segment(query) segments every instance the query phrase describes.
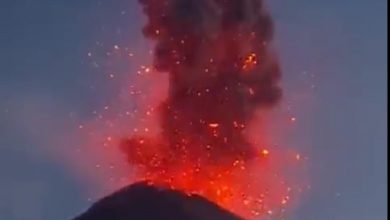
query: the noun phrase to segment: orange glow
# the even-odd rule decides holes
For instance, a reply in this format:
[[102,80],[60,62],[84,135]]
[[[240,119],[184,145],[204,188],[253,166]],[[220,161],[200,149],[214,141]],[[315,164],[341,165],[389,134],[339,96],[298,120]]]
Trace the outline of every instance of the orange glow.
[[211,128],[218,128],[219,126],[219,124],[217,123],[210,123],[209,126]]
[[242,68],[244,70],[250,70],[254,68],[257,64],[258,63],[257,59],[257,55],[254,53],[252,53],[248,55],[244,61]]
[[[289,203],[295,192],[281,174],[281,162],[288,160],[279,153],[270,149],[264,149],[258,150],[257,154],[262,156],[248,160],[237,156],[235,159],[231,158],[223,158],[223,162],[217,158],[213,159],[209,158],[200,159],[192,155],[200,153],[200,151],[211,152],[215,150],[213,145],[209,145],[204,148],[199,148],[199,152],[195,151],[189,154],[178,155],[170,148],[159,139],[145,139],[139,138],[138,143],[133,143],[134,139],[130,139],[124,146],[128,151],[128,159],[135,165],[137,173],[137,177],[133,182],[142,181],[146,181],[152,185],[165,187],[181,191],[190,195],[200,195],[217,204],[247,219],[252,219],[255,217],[274,215]],[[181,147],[184,152],[188,152],[188,149],[194,149],[189,141],[183,138]],[[132,149],[128,149],[129,145]],[[267,156],[267,160],[263,159]]]
[[[298,186],[283,173],[285,167],[290,167],[285,163],[292,159],[294,163],[302,158],[300,154],[294,154],[283,155],[287,152],[279,152],[268,143],[262,143],[254,144],[254,157],[249,159],[238,156],[214,157],[213,153],[218,146],[213,142],[203,146],[196,146],[186,137],[182,136],[182,143],[179,147],[184,154],[176,154],[159,135],[155,136],[154,130],[158,129],[157,111],[159,104],[167,92],[160,80],[153,80],[150,74],[139,74],[136,79],[145,87],[129,86],[131,92],[126,93],[129,97],[123,101],[135,100],[139,99],[138,109],[124,108],[127,104],[120,103],[116,106],[108,105],[102,108],[106,115],[111,111],[122,111],[123,116],[110,116],[117,122],[107,125],[108,117],[97,115],[101,124],[92,127],[87,124],[78,125],[83,131],[100,130],[106,127],[108,131],[100,136],[106,147],[98,148],[96,143],[91,144],[95,151],[101,150],[101,158],[109,157],[114,151],[119,140],[123,138],[123,132],[127,136],[148,135],[137,139],[137,143],[131,143],[131,152],[126,154],[131,162],[131,169],[137,173],[130,176],[122,166],[121,155],[109,162],[105,159],[101,159],[93,164],[93,170],[88,170],[88,174],[107,173],[104,169],[108,167],[111,175],[104,180],[112,184],[119,184],[112,180],[113,176],[125,173],[126,182],[120,182],[122,186],[140,181],[148,181],[151,185],[163,186],[181,191],[190,195],[194,194],[199,195],[247,219],[267,219],[269,215],[277,216],[281,209],[287,209],[296,197]],[[222,142],[230,144],[230,140],[222,135],[224,129],[230,126],[235,134],[250,128],[250,124],[235,118],[228,121],[208,120],[200,119],[202,127]],[[147,64],[142,64],[137,69],[143,72],[156,71]],[[255,94],[256,88],[247,87],[245,93]],[[201,90],[203,95],[208,93],[208,89]],[[139,119],[137,124],[130,120],[135,118]],[[118,76],[111,80],[120,80]],[[267,145],[267,149],[258,147]],[[268,138],[260,135],[262,139]],[[228,144],[222,146],[229,148]],[[123,128],[122,132],[117,128]],[[164,84],[169,80],[165,79]],[[95,138],[99,138],[98,134]]]
[[[131,172],[125,173],[129,184],[140,181],[146,181],[155,186],[162,186],[179,190],[185,193],[199,195],[247,219],[268,219],[270,215],[278,216],[296,196],[297,186],[284,171],[290,169],[290,162],[297,164],[293,154],[280,151],[267,141],[268,135],[261,132],[256,133],[260,141],[253,141],[255,135],[250,135],[251,126],[257,122],[253,116],[256,109],[262,106],[272,106],[279,102],[279,97],[273,97],[278,80],[262,83],[264,79],[278,79],[270,73],[257,71],[260,56],[266,58],[267,54],[261,49],[251,46],[249,55],[247,45],[238,45],[239,51],[225,49],[232,43],[228,39],[236,39],[236,34],[227,32],[222,34],[199,51],[204,51],[208,53],[194,55],[203,58],[193,63],[189,62],[187,56],[194,51],[190,43],[194,40],[190,37],[183,40],[183,36],[173,37],[168,46],[168,59],[160,59],[169,62],[162,66],[168,70],[158,70],[159,66],[154,66],[144,62],[147,58],[142,57],[137,64],[134,76],[130,81],[135,84],[127,87],[122,103],[103,109],[106,113],[119,111],[114,117],[117,123],[107,123],[107,119],[99,114],[98,118],[104,124],[98,128],[109,126],[110,132],[100,134],[105,147],[96,149],[110,151],[101,154],[105,156],[113,152],[117,143],[125,153]],[[151,29],[150,35],[156,38],[171,37],[169,31],[157,25]],[[125,51],[126,59],[138,60],[134,49],[127,50],[123,47],[113,47],[118,52]],[[103,171],[104,167],[113,167],[111,163],[107,166],[99,160],[96,167]],[[110,76],[110,82],[121,80],[121,73]],[[169,77],[161,79],[160,75],[153,72],[169,72]],[[122,156],[115,164],[115,171],[120,170]],[[157,58],[152,51],[149,55]],[[88,128],[84,126],[83,131],[87,132]],[[283,121],[288,122],[288,115]],[[259,148],[267,145],[267,149]],[[207,50],[212,45],[212,50]]]
[[[152,185],[163,186],[184,192],[190,195],[194,194],[202,196],[217,204],[234,212],[246,218],[251,219],[255,216],[268,215],[272,214],[277,211],[278,206],[287,204],[289,196],[282,196],[290,193],[289,187],[281,182],[275,180],[268,182],[272,177],[272,172],[263,170],[260,176],[258,173],[264,165],[260,158],[249,162],[239,159],[236,160],[232,163],[228,163],[223,166],[216,164],[215,165],[209,164],[195,163],[188,160],[183,160],[177,161],[178,165],[174,167],[163,165],[166,160],[176,161],[176,158],[166,158],[157,152],[164,151],[164,149],[157,149],[147,146],[152,143],[143,142],[144,146],[143,152],[138,151],[137,160],[144,161],[149,161],[147,166],[139,165],[138,168],[139,173],[138,180],[147,182]],[[269,150],[263,150],[259,153],[265,156],[269,156]],[[266,178],[267,181],[262,180],[258,178]],[[163,155],[170,155],[166,151]]]
[[262,155],[264,156],[268,156],[270,154],[269,150],[265,149],[263,150],[262,151]]

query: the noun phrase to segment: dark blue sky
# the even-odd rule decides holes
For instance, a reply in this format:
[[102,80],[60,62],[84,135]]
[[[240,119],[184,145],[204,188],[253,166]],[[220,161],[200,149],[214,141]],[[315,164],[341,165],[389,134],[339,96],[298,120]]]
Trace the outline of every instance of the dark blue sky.
[[[296,0],[292,1],[272,0],[269,4],[277,26],[275,46],[283,64],[286,99],[294,103],[305,103],[295,109],[298,120],[296,128],[285,142],[299,147],[310,156],[309,172],[312,188],[289,219],[346,220],[386,219],[387,191],[386,173],[387,151],[386,146],[387,134],[386,96],[387,82],[387,0]],[[91,117],[90,112],[101,107],[118,91],[106,84],[107,80],[95,73],[100,71],[90,67],[86,54],[95,46],[97,40],[109,45],[144,44],[140,32],[143,18],[135,0],[83,0],[2,0],[0,4],[0,190],[0,219],[14,220],[35,220],[68,219],[88,206],[85,190],[88,186],[77,179],[67,166],[48,156],[46,137],[70,128],[65,118],[71,113],[84,120]]]

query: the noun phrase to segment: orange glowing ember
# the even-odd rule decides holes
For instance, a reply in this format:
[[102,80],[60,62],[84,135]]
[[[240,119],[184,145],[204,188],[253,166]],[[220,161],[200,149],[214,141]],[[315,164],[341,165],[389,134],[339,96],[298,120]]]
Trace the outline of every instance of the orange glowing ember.
[[270,154],[269,150],[265,149],[263,150],[262,151],[262,155],[264,156],[268,156]]
[[219,126],[219,124],[217,123],[210,123],[209,126],[211,128],[218,128]]
[[257,64],[257,55],[254,53],[252,53],[248,55],[244,61],[242,68],[244,70],[252,70]]

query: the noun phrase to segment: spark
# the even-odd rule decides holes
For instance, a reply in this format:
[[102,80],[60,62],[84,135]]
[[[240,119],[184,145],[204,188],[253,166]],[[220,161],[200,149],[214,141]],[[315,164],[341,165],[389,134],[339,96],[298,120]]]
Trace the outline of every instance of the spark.
[[269,150],[265,149],[263,149],[261,153],[262,153],[263,156],[268,156],[270,154]]
[[252,97],[255,93],[253,89],[254,88],[249,88],[249,92],[251,96],[252,94]]
[[242,68],[244,70],[250,70],[254,68],[257,64],[257,55],[254,53],[252,53],[248,55],[244,61]]
[[211,128],[218,128],[219,126],[219,124],[217,123],[210,123],[209,126]]

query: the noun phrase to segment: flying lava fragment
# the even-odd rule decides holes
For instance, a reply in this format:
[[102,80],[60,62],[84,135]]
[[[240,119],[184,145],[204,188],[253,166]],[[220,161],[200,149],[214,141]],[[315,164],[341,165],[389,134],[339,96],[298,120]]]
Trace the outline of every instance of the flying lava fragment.
[[255,112],[260,109],[268,109],[278,104],[283,94],[279,85],[281,74],[277,59],[271,54],[269,46],[273,37],[273,24],[262,0],[139,0],[148,19],[147,23],[143,30],[144,36],[155,42],[153,68],[162,74],[169,74],[169,88],[168,97],[158,106],[159,116],[160,134],[154,137],[136,136],[124,139],[121,146],[126,155],[128,163],[136,168],[138,180],[148,180],[151,184],[165,186],[191,194],[198,194],[244,217],[270,215],[274,213],[274,209],[287,203],[289,198],[289,189],[282,177],[271,169],[269,160],[274,154],[270,151],[251,142],[245,134],[245,130],[254,119]]

